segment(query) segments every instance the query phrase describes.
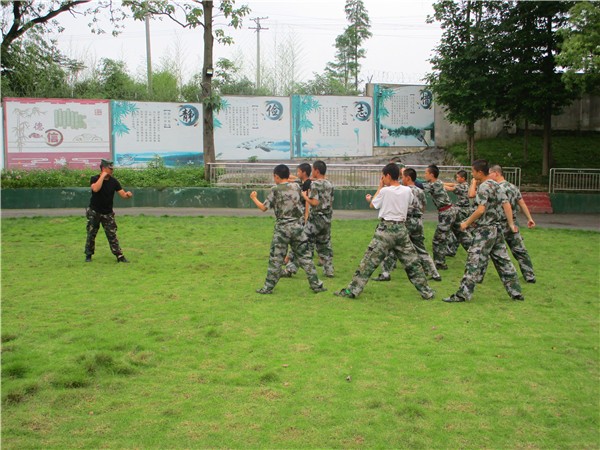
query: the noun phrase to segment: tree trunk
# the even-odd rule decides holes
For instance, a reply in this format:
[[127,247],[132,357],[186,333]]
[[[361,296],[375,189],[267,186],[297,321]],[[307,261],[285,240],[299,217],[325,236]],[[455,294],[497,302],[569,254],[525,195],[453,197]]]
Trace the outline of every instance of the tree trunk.
[[523,158],[524,156],[524,162],[528,162],[528,154],[529,134],[529,124],[528,119],[525,119],[524,126],[525,126],[524,133],[524,147],[523,152],[524,150]]
[[548,176],[550,167],[553,165],[551,138],[552,129],[551,124],[551,114],[549,107],[545,113],[544,121],[543,138],[543,153],[542,176]]
[[471,123],[467,124],[467,150],[469,159],[472,164],[475,159],[475,125],[474,123]]
[[210,170],[207,164],[215,162],[214,132],[212,94],[213,46],[214,38],[212,32],[213,8],[213,0],[204,0],[202,3],[203,8],[204,26],[204,49],[202,79],[203,122],[203,149],[205,173],[205,180],[210,181]]

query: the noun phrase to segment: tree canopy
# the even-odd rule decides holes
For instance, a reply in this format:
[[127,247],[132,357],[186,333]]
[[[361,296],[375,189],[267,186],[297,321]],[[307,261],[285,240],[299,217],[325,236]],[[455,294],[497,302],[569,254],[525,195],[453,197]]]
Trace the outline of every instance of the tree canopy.
[[575,2],[569,13],[569,20],[567,26],[558,31],[563,39],[560,53],[557,57],[557,62],[565,69],[564,80],[568,87],[582,93],[600,94],[600,3],[587,1]]
[[521,120],[543,125],[544,131],[543,175],[547,174],[552,163],[551,144],[551,118],[572,101],[574,93],[565,86],[556,59],[560,52],[561,36],[559,31],[566,26],[569,8],[573,6],[572,2],[554,1],[540,2],[441,0],[434,5],[435,15],[428,20],[441,22],[444,31],[441,42],[431,60],[434,70],[427,78],[439,104],[446,108],[450,121],[465,125],[467,130],[468,150],[471,159],[475,158],[474,143],[474,126],[476,121],[486,117],[504,118],[507,122],[517,123]]

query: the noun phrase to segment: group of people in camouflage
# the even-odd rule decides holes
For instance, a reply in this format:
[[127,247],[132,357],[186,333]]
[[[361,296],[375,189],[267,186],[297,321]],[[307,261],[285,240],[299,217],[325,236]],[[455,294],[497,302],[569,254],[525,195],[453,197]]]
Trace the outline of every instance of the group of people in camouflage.
[[[318,277],[313,260],[313,252],[316,251],[323,266],[324,276],[334,277],[333,256],[331,241],[331,225],[333,205],[333,185],[326,178],[327,165],[321,160],[313,162],[312,168],[306,163],[299,165],[296,179],[291,181],[289,168],[284,163],[274,167],[273,176],[275,184],[263,202],[258,199],[256,190],[251,193],[250,198],[261,211],[274,210],[276,221],[270,251],[267,274],[263,287],[255,292],[262,294],[271,294],[276,284],[282,276],[290,276],[298,270],[295,265],[296,261],[306,273],[311,288],[315,293],[327,291]],[[291,249],[290,257],[292,261],[285,265],[288,245]],[[313,178],[309,179],[312,170]]]
[[[391,273],[399,260],[408,277],[423,299],[430,300],[435,294],[427,280],[441,281],[439,270],[447,270],[446,257],[455,255],[460,244],[468,252],[464,273],[458,290],[442,301],[453,303],[471,300],[476,284],[482,282],[491,259],[509,296],[515,300],[524,300],[518,275],[507,251],[508,244],[527,283],[535,283],[536,279],[531,260],[519,231],[516,216],[518,208],[526,215],[528,228],[534,227],[535,223],[517,187],[506,180],[501,167],[497,165],[489,166],[486,160],[477,160],[472,165],[472,180],[470,186],[464,169],[455,174],[456,183],[444,183],[439,180],[439,167],[429,165],[424,174],[425,182],[419,183],[416,170],[391,163],[383,167],[378,189],[374,195],[365,195],[370,207],[378,210],[379,223],[359,265],[347,287],[335,292],[336,297],[358,298],[377,267],[382,266],[380,275],[372,279],[376,281],[390,281]],[[281,277],[289,277],[296,273],[299,265],[305,272],[311,289],[316,293],[327,291],[318,276],[312,255],[316,250],[325,277],[334,278],[333,252],[331,242],[331,228],[334,194],[334,187],[326,177],[327,165],[319,160],[311,164],[303,163],[298,166],[296,176],[291,176],[289,167],[284,164],[277,165],[273,171],[274,185],[264,201],[259,201],[256,190],[249,197],[261,211],[272,209],[276,218],[265,282],[256,292],[270,295]],[[95,238],[100,226],[104,228],[112,252],[119,262],[128,262],[121,250],[116,234],[117,227],[114,220],[113,199],[115,193],[126,199],[132,197],[132,193],[123,189],[113,174],[113,162],[101,160],[101,173],[90,179],[92,194],[87,214],[86,262],[90,262],[95,249]],[[429,193],[438,211],[438,222],[432,241],[433,259],[426,250],[422,217],[426,206],[425,193]],[[454,192],[457,199],[454,205],[447,192]]]
[[[382,266],[381,274],[373,279],[377,281],[390,281],[392,272],[398,261],[402,265],[409,279],[424,300],[432,299],[435,295],[427,280],[441,281],[439,270],[447,270],[446,256],[455,256],[459,244],[468,252],[464,274],[457,292],[442,300],[451,303],[471,300],[476,284],[482,282],[490,259],[493,263],[510,297],[515,300],[524,300],[516,270],[508,254],[507,245],[513,253],[527,282],[536,283],[533,267],[516,223],[516,213],[519,206],[527,218],[529,228],[536,225],[517,187],[505,180],[500,166],[489,166],[486,160],[477,160],[472,165],[472,183],[468,185],[466,172],[462,170],[455,175],[456,183],[444,183],[439,180],[439,168],[433,164],[427,167],[422,188],[417,186],[417,174],[413,168],[401,168],[392,162],[383,168],[377,193],[365,196],[370,207],[379,210],[379,223],[359,265],[348,286],[334,293],[338,297],[357,298],[364,289],[377,267]],[[298,270],[294,263],[285,264],[287,248],[291,247],[291,256],[305,271],[313,291],[321,292],[326,290],[316,273],[312,255],[315,247],[326,276],[333,277],[333,268],[331,244],[331,222],[333,198],[333,187],[325,176],[326,167],[323,161],[313,163],[313,178],[310,183],[310,165],[299,165],[296,182],[290,180],[289,169],[284,165],[277,166],[274,171],[275,184],[264,203],[259,201],[255,191],[250,197],[261,210],[274,209],[276,221],[265,285],[256,291],[262,294],[272,293],[279,278],[292,275]],[[422,218],[426,204],[425,193],[429,193],[438,211],[438,222],[433,239],[433,259],[426,250]],[[455,193],[457,199],[454,205],[450,199],[448,191]],[[474,197],[474,206],[469,199]]]

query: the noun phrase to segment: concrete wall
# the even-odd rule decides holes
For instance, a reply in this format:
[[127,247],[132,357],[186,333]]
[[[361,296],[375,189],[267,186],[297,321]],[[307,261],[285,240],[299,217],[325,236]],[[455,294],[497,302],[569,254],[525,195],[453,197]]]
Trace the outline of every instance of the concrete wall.
[[[552,129],[555,131],[600,131],[600,96],[585,95],[580,99],[575,101],[563,110],[562,114],[558,115],[552,117]],[[536,125],[530,125],[529,128],[533,130],[540,130],[544,127]],[[521,128],[524,127],[520,123]]]
[[[457,143],[466,142],[466,127],[451,123],[447,119],[444,107],[437,104],[435,106],[435,135],[436,145],[440,147],[447,147]],[[504,130],[505,126],[504,121],[500,120],[487,120],[481,120],[476,122],[475,127],[476,134],[475,136],[476,140],[495,137]]]
[[[600,96],[585,95],[582,99],[575,101],[563,110],[562,114],[552,117],[552,131],[600,131]],[[436,145],[443,147],[466,141],[466,128],[449,122],[446,117],[443,107],[436,104],[435,108],[435,131]],[[477,121],[475,128],[476,132],[476,140],[496,137],[499,133],[504,132],[505,125],[502,120],[486,120]],[[540,130],[544,127],[529,124],[529,130]],[[516,127],[510,127],[507,131],[512,134],[516,131]]]
[[[173,188],[160,190],[147,188],[133,189],[134,197],[128,200],[124,200],[115,195],[115,207],[123,208],[130,207],[185,207],[208,208],[256,208],[249,196],[252,189],[212,188]],[[6,209],[65,208],[80,208],[85,209],[89,202],[90,194],[89,188],[57,188],[53,189],[2,189],[1,208]],[[550,194],[554,213],[600,213],[600,194],[559,194]],[[335,191],[334,209],[345,210],[360,210],[369,208],[365,198],[366,193],[374,194],[374,190],[340,190]],[[259,198],[264,199],[269,189],[258,190]],[[434,211],[433,202],[428,198],[427,211]]]

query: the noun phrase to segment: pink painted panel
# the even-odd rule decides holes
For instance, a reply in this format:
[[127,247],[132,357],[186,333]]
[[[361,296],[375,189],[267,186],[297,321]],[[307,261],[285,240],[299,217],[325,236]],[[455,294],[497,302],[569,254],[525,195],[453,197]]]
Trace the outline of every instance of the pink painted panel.
[[65,167],[75,168],[98,167],[100,159],[111,159],[110,121],[109,100],[38,99],[22,98],[7,98],[4,102],[5,130],[5,167],[9,169],[49,169]]

